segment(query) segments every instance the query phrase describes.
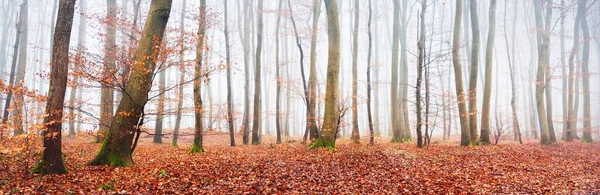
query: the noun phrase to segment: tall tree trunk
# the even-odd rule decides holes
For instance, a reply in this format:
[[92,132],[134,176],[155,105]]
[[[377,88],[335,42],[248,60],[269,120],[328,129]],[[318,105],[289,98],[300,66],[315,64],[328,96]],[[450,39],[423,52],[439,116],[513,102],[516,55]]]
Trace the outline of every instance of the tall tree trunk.
[[[170,13],[172,0],[152,0],[150,6],[144,29],[135,56],[135,62],[130,77],[126,86],[127,97],[121,100],[116,113],[112,121],[107,135],[97,155],[88,165],[133,166],[132,153],[135,148],[134,136],[139,138],[144,117],[144,107],[148,100],[148,94],[150,90],[153,76],[156,65],[156,56],[160,51],[160,47],[154,47],[161,44]],[[125,112],[129,113],[124,116]]]
[[487,145],[491,143],[490,138],[490,102],[491,98],[492,78],[493,74],[492,71],[493,55],[495,38],[496,20],[496,0],[491,0],[490,4],[489,17],[489,23],[488,36],[486,48],[486,54],[485,61],[486,65],[485,72],[485,77],[484,92],[482,110],[481,135],[481,144]]
[[575,74],[575,57],[579,52],[581,19],[585,14],[584,10],[586,5],[582,4],[578,4],[577,14],[575,19],[573,41],[573,47],[570,53],[569,60],[568,89],[568,99],[567,104],[568,112],[567,110],[568,115],[567,117],[568,119],[566,123],[565,141],[569,142],[573,140],[576,136],[576,117],[574,102],[574,94],[580,90],[574,90],[574,84],[579,85],[579,83],[573,81],[577,80],[574,78],[579,76]]
[[235,146],[235,138],[234,119],[233,115],[234,111],[233,98],[232,85],[233,87],[232,80],[231,61],[230,50],[230,46],[228,26],[228,0],[224,0],[224,28],[225,40],[226,54],[227,76],[227,116],[228,126],[230,137],[230,146]]
[[467,146],[472,145],[471,134],[469,123],[469,115],[466,106],[467,97],[464,91],[464,89],[460,55],[460,47],[461,29],[460,29],[462,20],[463,2],[462,0],[457,0],[456,3],[453,41],[452,54],[455,77],[456,93],[458,105],[460,119],[461,131],[461,146]]
[[[68,137],[74,137],[76,134],[75,121],[75,109],[76,111],[75,104],[77,99],[76,97],[78,88],[78,84],[80,80],[79,74],[75,74],[75,79],[74,77],[75,84],[71,88],[69,99],[69,133]],[[83,63],[83,50],[86,38],[86,26],[87,24],[85,16],[83,14],[80,14],[79,19],[80,21],[78,32],[77,55],[81,61],[79,62]],[[80,13],[83,13],[85,12],[86,4],[86,0],[79,0],[79,9]],[[82,123],[79,120],[78,123]]]
[[423,141],[422,124],[423,126],[422,117],[422,96],[421,89],[423,77],[423,72],[425,64],[425,29],[426,31],[425,22],[425,17],[427,5],[427,0],[421,1],[420,26],[418,44],[417,80],[416,87],[416,117],[417,122],[416,126],[417,138],[417,147],[422,148],[424,145]]
[[[15,84],[15,75],[18,56],[19,51],[21,48],[20,44],[22,33],[23,33],[21,25],[23,25],[22,19],[19,15],[18,21],[15,27],[16,32],[16,36],[15,41],[13,47],[13,57],[12,59],[10,72],[9,79],[9,86],[14,86]],[[8,121],[9,115],[9,108],[11,105],[12,101],[12,97],[14,93],[13,90],[8,90],[8,92],[3,110],[2,125],[6,125]]]
[[184,61],[184,54],[185,49],[184,45],[185,39],[185,29],[184,31],[185,23],[185,9],[187,0],[183,0],[180,21],[181,38],[180,49],[180,70],[178,92],[177,94],[178,96],[176,112],[176,118],[172,141],[172,146],[178,146],[178,138],[181,124],[183,104],[183,97],[184,91],[185,77],[186,71]]
[[351,139],[356,143],[360,143],[360,138],[358,122],[358,59],[358,38],[360,10],[359,9],[359,0],[354,0],[355,8],[354,6],[355,15],[353,37],[352,73],[353,74],[352,87],[352,132]]
[[398,95],[399,95],[398,88],[399,90],[398,79],[398,61],[399,39],[398,35],[400,34],[400,0],[394,0],[393,25],[392,51],[391,80],[391,92],[390,96],[391,102],[390,108],[391,112],[390,114],[391,118],[390,130],[392,131],[392,142],[403,142],[405,135],[403,132],[400,120],[402,120],[400,116],[400,112],[399,108],[401,108]]
[[162,68],[163,69],[158,71],[160,71],[159,76],[159,89],[158,93],[159,93],[157,108],[156,120],[155,127],[155,133],[153,137],[153,143],[159,144],[163,143],[162,142],[164,119],[166,117],[165,112],[165,106],[166,84],[166,68]]
[[114,88],[113,90],[115,68],[116,60],[115,56],[116,38],[116,23],[112,21],[116,20],[116,15],[117,7],[116,0],[107,0],[107,15],[106,17],[108,22],[106,25],[106,38],[104,52],[104,66],[102,71],[101,84],[102,85],[101,90],[100,119],[98,135],[96,137],[96,142],[99,143],[103,140],[107,133],[111,122],[111,117],[113,114],[114,104],[113,106],[114,98]]
[[[544,20],[542,17],[542,11],[543,9],[541,0],[533,0],[534,2],[537,33],[538,57],[538,67],[536,79],[536,104],[538,115],[538,120],[540,121],[542,129],[541,130],[541,144],[551,144],[552,142],[550,138],[549,123],[547,116],[546,108],[544,100],[544,93],[546,85],[546,76],[547,60],[546,56],[548,55],[549,38],[545,34],[547,29],[543,27]],[[548,4],[546,9],[552,9],[552,7]],[[551,0],[547,2],[551,4]]]
[[[568,86],[569,80],[566,61],[565,54],[566,53],[565,48],[565,16],[560,17],[560,57],[562,80],[562,105],[563,119],[562,136],[562,140],[566,140],[566,136],[568,120],[568,109],[569,111],[568,102],[568,96],[569,92]],[[560,10],[561,14],[565,14],[565,0],[561,0]]]
[[[250,85],[250,79],[251,75],[250,66],[250,39],[251,41],[250,32],[250,1],[244,1],[244,8],[243,12],[244,24],[243,30],[239,27],[239,31],[244,33],[240,33],[241,38],[243,47],[244,57],[244,76],[245,74],[244,83],[244,112],[242,124],[243,138],[243,143],[244,145],[248,144],[249,140],[250,130],[250,98],[251,94]],[[241,22],[237,25],[240,26]],[[239,6],[239,0],[238,3]]]
[[280,82],[281,80],[280,65],[281,67],[279,54],[280,42],[280,34],[281,16],[283,0],[279,0],[279,2],[277,20],[275,38],[275,48],[276,46],[275,52],[275,56],[276,78],[276,115],[275,113],[276,121],[276,135],[277,139],[276,142],[277,144],[281,144],[281,92],[281,87],[282,83]]
[[372,58],[372,17],[373,13],[372,4],[372,0],[369,0],[368,25],[367,30],[368,28],[368,42],[369,42],[368,46],[367,69],[367,102],[368,122],[369,130],[370,134],[369,141],[370,144],[374,144],[374,136],[375,136],[373,124],[373,120],[371,108],[372,100],[371,96],[372,90],[371,76]]
[[[591,131],[592,131],[591,120],[591,108],[590,85],[589,81],[590,73],[589,69],[590,53],[590,33],[587,20],[587,15],[585,12],[582,17],[580,22],[582,29],[583,37],[584,41],[583,46],[583,61],[582,65],[583,95],[584,102],[583,106],[584,128],[583,133],[582,142],[587,143],[593,142]],[[577,4],[582,4],[583,6],[587,6],[587,0],[579,0]]]
[[325,111],[322,132],[319,138],[309,146],[310,149],[317,148],[325,148],[333,150],[335,146],[336,132],[339,127],[340,114],[339,105],[339,84],[340,52],[340,38],[338,9],[336,0],[324,0],[327,12],[329,53],[328,60],[326,89],[325,102]]
[[407,41],[408,17],[409,13],[408,8],[408,1],[402,1],[400,15],[400,44],[401,42],[400,51],[400,73],[401,71],[399,91],[400,91],[399,97],[400,111],[399,117],[400,117],[399,121],[401,136],[401,140],[408,141],[412,139],[411,137],[409,117],[408,106],[408,85],[409,87],[408,78],[408,47],[409,43]]
[[313,0],[312,26],[311,39],[310,62],[310,66],[309,87],[309,91],[308,102],[311,102],[308,106],[308,114],[307,123],[309,131],[309,136],[311,140],[318,138],[318,129],[316,121],[317,118],[316,109],[318,92],[317,87],[317,73],[316,62],[317,60],[316,55],[318,32],[318,25],[321,9],[321,0]]
[[43,142],[44,147],[41,158],[33,172],[45,174],[61,174],[68,173],[63,163],[62,151],[61,146],[62,128],[63,110],[68,78],[69,60],[69,46],[71,34],[71,29],[73,24],[75,0],[61,0],[58,15],[57,24],[54,35],[54,41],[52,59],[52,66],[50,74],[50,85],[48,97],[52,97],[47,102],[44,120],[46,130],[41,132],[44,137]]
[[[27,48],[29,44],[28,39],[28,4],[28,0],[24,0],[21,6],[20,13],[20,28],[21,34],[20,39],[18,59],[18,65],[16,73],[15,82],[15,87],[20,88],[24,88],[26,69],[27,64],[28,48]],[[23,126],[23,117],[24,97],[23,93],[15,93],[15,98],[13,102],[15,106],[14,129],[15,135],[19,135],[24,133]]]
[[254,117],[252,133],[252,144],[260,144],[259,135],[260,124],[261,116],[261,82],[261,59],[263,40],[263,0],[258,0],[258,6],[257,10],[258,16],[257,21],[258,19],[257,30],[257,41],[255,59],[255,83],[254,106]]
[[470,9],[471,29],[473,38],[472,42],[471,55],[471,61],[469,81],[469,104],[470,126],[469,128],[471,132],[471,142],[474,143],[478,142],[479,136],[478,137],[477,112],[478,114],[477,105],[477,86],[479,57],[480,39],[480,34],[478,14],[477,8],[478,8],[476,0],[470,0]]
[[[515,40],[515,24],[513,24],[512,43],[513,45],[512,52],[509,47],[509,43],[507,30],[506,13],[504,16],[504,25],[505,43],[507,51],[508,63],[510,73],[511,85],[511,97],[510,101],[512,114],[513,132],[514,141],[519,141],[520,144],[523,144],[519,123],[517,112],[517,90],[515,78],[516,71],[514,66],[515,58],[516,54],[514,48],[516,43]],[[507,2],[505,2],[504,10],[507,14]],[[514,16],[516,20],[516,11]],[[515,1],[515,7],[517,4]],[[513,55],[511,57],[511,52]],[[516,21],[512,22],[516,23]]]
[[194,97],[195,128],[194,135],[194,139],[192,147],[190,153],[200,153],[204,152],[203,143],[203,115],[204,111],[201,91],[203,75],[202,64],[203,66],[203,56],[205,36],[207,18],[206,17],[206,0],[200,0],[200,7],[199,12],[200,16],[199,27],[197,34],[196,58],[195,62],[194,81],[193,87]]

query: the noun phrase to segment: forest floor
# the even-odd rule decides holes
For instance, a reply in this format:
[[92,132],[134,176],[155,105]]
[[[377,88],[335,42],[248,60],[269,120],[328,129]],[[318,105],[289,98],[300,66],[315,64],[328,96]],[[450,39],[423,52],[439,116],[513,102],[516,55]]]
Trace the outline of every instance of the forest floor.
[[[315,193],[338,194],[395,194],[399,193],[420,194],[470,193],[477,194],[500,193],[553,194],[559,193],[576,194],[600,194],[600,144],[562,143],[556,146],[542,146],[535,142],[522,145],[507,142],[496,146],[474,147],[461,147],[455,142],[437,142],[427,148],[417,149],[414,143],[393,144],[386,140],[380,140],[374,145],[352,143],[345,138],[337,142],[335,151],[319,150],[308,151],[303,143],[291,142],[278,145],[274,144],[228,147],[228,136],[224,134],[213,134],[205,136],[205,148],[207,152],[203,154],[188,154],[191,138],[183,138],[179,147],[171,147],[169,138],[161,145],[151,144],[151,138],[144,138],[134,155],[135,166],[123,168],[97,166],[93,167],[84,165],[94,156],[100,145],[91,143],[91,137],[81,137],[74,139],[64,139],[64,158],[69,174],[46,176],[26,174],[26,170],[35,163],[13,156],[0,159],[0,187],[0,194],[10,193],[29,194],[41,193],[54,194],[255,194],[310,194]],[[273,141],[272,137],[267,137],[265,142]],[[241,142],[239,135],[235,141]]]

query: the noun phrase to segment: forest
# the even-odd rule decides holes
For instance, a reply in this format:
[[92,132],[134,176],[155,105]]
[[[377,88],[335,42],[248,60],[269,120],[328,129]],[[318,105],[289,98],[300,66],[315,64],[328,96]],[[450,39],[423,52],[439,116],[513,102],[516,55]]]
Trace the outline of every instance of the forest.
[[0,194],[595,194],[600,193],[600,27],[600,3],[596,0],[97,0],[0,0]]

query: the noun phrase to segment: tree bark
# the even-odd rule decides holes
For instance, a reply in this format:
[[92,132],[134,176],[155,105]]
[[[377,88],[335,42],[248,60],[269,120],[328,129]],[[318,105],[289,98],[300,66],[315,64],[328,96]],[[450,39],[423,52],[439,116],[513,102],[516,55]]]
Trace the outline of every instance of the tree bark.
[[368,46],[367,69],[367,102],[368,122],[370,135],[369,140],[370,144],[374,144],[374,136],[375,136],[373,124],[373,120],[371,108],[372,100],[371,96],[372,90],[371,76],[372,58],[372,17],[373,13],[372,4],[372,0],[369,0],[368,25],[368,42],[369,42]]
[[[75,84],[71,88],[69,99],[69,133],[68,137],[74,137],[79,129],[75,129],[75,110],[76,102],[77,98],[76,97],[80,78],[79,74],[75,74],[75,79],[74,77]],[[80,21],[78,32],[77,57],[79,57],[83,64],[83,50],[86,38],[86,28],[87,22],[85,17],[83,14],[80,14],[79,19]],[[80,13],[83,13],[85,12],[86,4],[86,0],[79,0],[79,7]],[[82,123],[79,120],[78,123]]]
[[[244,100],[244,112],[242,124],[243,138],[243,144],[247,145],[249,141],[250,129],[250,98],[251,94],[250,85],[250,78],[251,73],[250,68],[250,54],[251,56],[250,47],[250,39],[251,41],[250,32],[250,1],[244,1],[244,9],[243,13],[244,23],[243,32],[240,26],[240,34],[242,41],[244,56],[244,71],[245,75],[244,82],[244,93],[245,91]],[[238,23],[238,26],[242,24]]]
[[42,131],[44,147],[41,158],[33,172],[45,174],[63,174],[67,172],[63,162],[61,145],[63,110],[68,78],[69,60],[69,46],[71,34],[71,29],[73,24],[75,0],[61,0],[58,15],[57,25],[54,31],[54,43],[52,51],[52,66],[50,74],[50,85],[48,97],[52,97],[47,101],[44,120],[46,130]]
[[112,121],[107,135],[97,155],[88,165],[133,166],[132,156],[134,141],[133,139],[135,134],[139,135],[144,116],[144,107],[148,100],[148,94],[150,90],[153,76],[156,65],[156,56],[160,51],[160,47],[154,47],[161,44],[170,13],[172,0],[152,0],[150,6],[145,26],[135,56],[135,64],[132,68],[131,77],[128,81],[123,99],[121,100],[116,113]]
[[460,55],[461,22],[462,22],[463,0],[457,0],[456,3],[453,41],[452,54],[455,77],[456,94],[457,98],[459,112],[459,116],[461,128],[461,146],[469,146],[473,144],[471,137],[471,133],[469,124],[469,115],[466,107],[466,103],[467,99],[464,89]]
[[471,132],[471,142],[475,143],[479,142],[477,116],[478,112],[477,107],[477,86],[479,57],[480,39],[480,34],[478,14],[477,8],[478,8],[476,0],[470,0],[470,9],[471,29],[473,38],[472,42],[471,55],[471,61],[469,81],[469,104],[470,126],[469,128]]
[[488,37],[487,41],[485,62],[486,64],[485,73],[485,77],[484,92],[482,110],[481,135],[480,141],[483,145],[487,145],[491,143],[490,138],[490,104],[491,96],[492,80],[493,72],[492,74],[493,62],[493,55],[495,38],[496,20],[496,0],[490,0],[489,21]]
[[392,132],[392,142],[398,142],[409,141],[404,139],[404,135],[400,121],[402,120],[400,116],[400,110],[401,106],[399,100],[398,94],[399,96],[398,88],[399,90],[398,79],[398,62],[399,38],[398,36],[400,32],[400,0],[394,0],[393,25],[392,51],[391,80],[391,84],[390,95],[391,103],[390,108],[391,112],[390,114],[391,120],[390,129]]
[[228,26],[228,0],[224,0],[224,28],[225,40],[226,54],[227,76],[227,118],[230,137],[230,146],[235,146],[235,138],[234,119],[233,115],[234,111],[233,99],[232,84],[231,60],[230,51],[230,46]]
[[182,6],[182,10],[180,20],[181,39],[180,46],[180,70],[178,91],[177,94],[178,96],[176,112],[176,119],[175,124],[172,141],[172,146],[177,147],[178,143],[178,138],[181,124],[183,104],[183,99],[185,79],[185,75],[186,71],[184,61],[184,54],[185,49],[184,45],[185,39],[185,9],[187,0],[183,0]]
[[280,59],[279,55],[280,51],[280,29],[282,9],[283,0],[279,0],[277,19],[275,38],[275,48],[276,46],[275,52],[275,56],[276,78],[276,115],[275,113],[276,121],[276,142],[277,144],[281,144],[281,92],[281,87],[282,83],[280,82],[281,80],[280,67]]
[[199,12],[200,16],[199,27],[197,34],[196,58],[195,62],[194,81],[193,87],[194,97],[194,104],[195,124],[194,139],[192,147],[190,153],[200,153],[204,152],[203,143],[203,115],[204,111],[201,91],[203,75],[202,64],[203,66],[203,53],[205,46],[204,46],[206,26],[206,0],[200,0],[200,7]]
[[[548,55],[549,38],[545,35],[547,29],[543,27],[542,9],[542,4],[541,0],[533,0],[534,2],[537,33],[538,57],[538,66],[536,80],[536,104],[538,115],[538,120],[540,121],[542,129],[541,130],[541,144],[552,144],[550,137],[549,124],[547,116],[546,108],[544,100],[544,93],[546,85],[546,76],[547,60],[546,56]],[[547,9],[552,9],[550,5]],[[547,2],[551,3],[551,0]]]
[[359,21],[360,17],[359,13],[359,0],[354,0],[355,8],[354,6],[355,15],[353,35],[353,44],[352,67],[352,72],[353,76],[352,85],[352,132],[351,139],[356,143],[360,143],[360,136],[358,122],[358,59],[358,39]]
[[258,6],[257,10],[258,16],[257,21],[258,19],[257,30],[257,41],[255,59],[255,83],[254,106],[254,117],[252,133],[252,144],[260,144],[261,140],[259,140],[259,134],[261,115],[262,114],[261,109],[261,75],[261,59],[263,40],[263,0],[258,0]]
[[114,112],[114,108],[113,104],[114,100],[114,91],[113,87],[115,75],[116,53],[116,23],[115,21],[117,18],[116,14],[117,8],[116,0],[107,0],[107,14],[106,35],[106,39],[104,51],[104,66],[102,71],[101,84],[101,97],[99,129],[98,134],[96,138],[96,142],[99,143],[104,139],[109,129],[109,124],[111,124],[111,118]]
[[309,89],[309,93],[308,100],[310,103],[308,106],[308,121],[307,123],[309,131],[309,136],[311,140],[318,138],[318,129],[316,121],[317,118],[316,109],[318,92],[317,87],[317,73],[316,62],[317,60],[316,55],[318,32],[318,25],[321,9],[321,0],[313,0],[313,7],[311,41],[310,60],[310,64]]
[[340,42],[339,19],[337,4],[337,0],[324,0],[327,12],[328,30],[328,41],[329,45],[326,89],[325,102],[325,111],[322,132],[319,138],[309,146],[309,149],[320,148],[326,148],[330,150],[333,150],[335,146],[336,132],[339,127],[339,119],[340,115],[339,106],[339,82],[340,54]]
[[[589,82],[590,74],[589,68],[590,54],[590,31],[588,25],[587,18],[587,14],[583,12],[583,16],[581,19],[581,24],[584,42],[583,47],[583,61],[582,65],[583,95],[583,99],[584,103],[583,106],[584,128],[583,133],[582,142],[587,143],[593,142],[592,135],[591,117],[591,113],[590,80]],[[587,5],[587,0],[579,0],[577,4],[582,4],[585,8]]]
[[417,80],[416,87],[416,115],[417,121],[416,125],[417,141],[417,147],[422,148],[424,145],[423,141],[422,124],[423,126],[422,117],[422,96],[421,89],[423,77],[423,72],[425,64],[425,29],[426,31],[425,22],[425,17],[427,5],[427,0],[421,1],[420,26],[418,44]]

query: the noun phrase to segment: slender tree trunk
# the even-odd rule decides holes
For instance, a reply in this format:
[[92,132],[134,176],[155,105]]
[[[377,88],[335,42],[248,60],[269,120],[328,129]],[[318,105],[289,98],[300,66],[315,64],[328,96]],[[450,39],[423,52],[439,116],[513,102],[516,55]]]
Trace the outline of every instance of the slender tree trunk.
[[[515,27],[513,23],[513,41],[512,39],[513,48],[512,53],[509,47],[509,40],[508,40],[506,16],[507,14],[504,15],[504,24],[505,44],[507,51],[508,64],[510,73],[511,85],[511,97],[510,101],[512,114],[513,132],[514,141],[519,141],[519,143],[523,145],[517,112],[517,94],[515,74],[515,68],[513,63],[515,56],[511,56],[511,54],[516,55],[514,52],[514,45],[516,44],[514,39],[515,35],[514,31]],[[504,10],[506,14],[507,12],[507,2],[505,2]],[[516,1],[515,4],[516,6]]]
[[[139,138],[144,117],[144,107],[148,100],[148,94],[150,90],[153,76],[156,65],[156,56],[160,51],[160,47],[155,47],[155,45],[160,45],[162,40],[170,13],[172,0],[152,0],[144,28],[135,57],[135,64],[132,68],[131,77],[126,86],[126,97],[121,100],[115,116],[112,121],[107,135],[97,155],[88,165],[133,166],[132,154],[135,148],[134,135]],[[130,113],[123,116],[124,112]]]
[[115,56],[116,46],[116,23],[111,21],[116,20],[116,13],[117,9],[116,0],[107,0],[107,18],[109,22],[106,25],[106,39],[104,51],[105,52],[104,61],[104,65],[102,73],[101,82],[102,85],[101,90],[100,121],[98,134],[95,142],[100,143],[104,139],[109,129],[109,125],[111,124],[111,116],[113,115],[114,89],[113,89],[115,69],[116,60]]
[[491,143],[490,138],[490,104],[491,96],[492,80],[493,72],[492,74],[493,62],[493,52],[495,39],[496,19],[496,0],[490,0],[489,20],[488,39],[487,39],[485,63],[486,63],[485,74],[484,94],[483,101],[482,111],[481,134],[481,144],[487,145]]
[[[240,34],[242,42],[244,54],[244,71],[245,75],[244,82],[244,93],[245,91],[244,100],[244,114],[242,123],[243,139],[243,144],[247,145],[249,141],[250,129],[250,98],[251,94],[250,85],[250,77],[251,73],[250,68],[250,39],[251,41],[250,32],[250,1],[244,1],[244,9],[243,13],[244,23],[243,32],[240,26]],[[241,25],[241,21],[238,25],[239,26]]]
[[473,144],[471,137],[471,133],[469,124],[469,115],[466,106],[467,97],[464,91],[464,89],[460,55],[460,48],[461,28],[463,5],[462,7],[463,0],[457,0],[456,3],[453,42],[452,52],[453,64],[455,73],[455,77],[456,93],[458,105],[460,119],[461,129],[461,146],[469,146]]
[[402,1],[400,15],[400,44],[401,42],[400,50],[400,69],[401,75],[399,88],[400,92],[399,97],[400,111],[399,118],[400,116],[399,122],[401,134],[401,140],[408,141],[412,139],[411,137],[409,117],[408,106],[408,89],[409,85],[408,80],[408,47],[409,43],[407,41],[408,17],[409,13],[408,8],[408,1],[404,0],[406,1]]
[[[28,50],[28,14],[28,0],[24,0],[21,6],[20,13],[20,28],[21,34],[20,39],[18,59],[18,63],[15,80],[15,87],[23,89],[24,87],[27,62]],[[23,117],[24,97],[23,93],[15,93],[15,98],[13,102],[15,106],[15,116],[13,120],[14,122],[14,129],[15,135],[19,135],[24,133],[23,124]]]
[[228,126],[230,137],[230,146],[235,146],[235,136],[234,119],[233,115],[234,111],[233,98],[232,85],[233,87],[232,80],[231,61],[230,50],[230,46],[228,26],[228,0],[224,0],[224,28],[225,40],[226,54],[227,76],[227,114]]
[[566,125],[565,141],[569,142],[573,140],[576,136],[576,114],[574,111],[575,108],[574,103],[574,93],[578,93],[579,90],[574,90],[574,84],[578,85],[580,85],[576,82],[574,83],[575,77],[579,77],[575,73],[575,58],[577,53],[579,53],[580,35],[581,18],[586,14],[584,14],[585,4],[578,4],[577,14],[575,19],[573,41],[573,47],[570,54],[569,59],[568,90],[568,99],[567,103],[568,113]]
[[[13,57],[12,59],[10,72],[9,79],[9,86],[14,86],[15,84],[15,75],[18,56],[19,51],[21,48],[20,44],[22,33],[23,33],[21,25],[23,25],[21,16],[20,18],[19,16],[17,23],[15,27],[16,31],[16,36],[15,41],[13,47]],[[2,125],[6,125],[9,118],[9,106],[10,108],[12,102],[13,90],[8,90],[8,92],[3,110]]]
[[316,55],[318,32],[318,25],[321,9],[321,0],[313,0],[313,15],[312,22],[311,43],[310,58],[310,62],[309,91],[308,102],[311,102],[308,106],[308,114],[307,123],[309,131],[309,136],[311,140],[318,138],[318,129],[316,121],[317,116],[316,112],[317,98],[318,94],[317,85],[317,73],[316,62],[317,60]]
[[[75,122],[76,98],[78,88],[78,84],[80,80],[79,74],[76,74],[74,79],[75,83],[71,88],[69,99],[69,137],[74,137],[76,134]],[[77,55],[81,63],[75,63],[80,64],[84,62],[83,53],[84,46],[86,38],[86,28],[87,22],[85,16],[82,14],[80,14],[79,18],[80,22],[78,32],[78,42]],[[79,0],[79,7],[80,13],[85,13],[86,5],[86,0]],[[78,123],[82,123],[79,120]]]
[[367,104],[368,120],[369,130],[370,134],[369,141],[370,144],[374,144],[374,136],[375,136],[373,124],[373,120],[371,108],[372,100],[371,96],[372,90],[371,76],[372,58],[372,17],[373,13],[372,4],[372,0],[369,0],[368,29],[368,42],[369,42],[368,46],[367,69]]
[[[581,19],[581,24],[584,42],[583,47],[582,77],[583,83],[583,96],[584,102],[583,106],[584,128],[583,133],[582,142],[587,143],[593,142],[592,136],[591,115],[590,82],[589,84],[590,73],[589,69],[590,55],[590,31],[588,25],[587,19],[587,15],[588,14],[584,13]],[[579,0],[577,4],[582,4],[583,6],[587,6],[587,0]]]
[[277,144],[281,144],[281,92],[281,87],[282,83],[281,82],[280,65],[281,67],[279,54],[280,40],[280,34],[281,16],[283,0],[279,0],[279,1],[277,20],[275,38],[275,48],[276,46],[275,52],[275,56],[276,78],[276,115],[275,113],[276,121],[276,135],[277,139],[276,142]]
[[258,16],[257,21],[258,19],[257,34],[257,41],[255,59],[255,83],[254,106],[254,117],[252,133],[252,144],[260,144],[259,135],[260,124],[261,116],[261,82],[261,59],[263,40],[263,0],[258,0],[258,6],[257,10]]
[[391,113],[390,112],[391,120],[390,129],[392,132],[392,142],[403,142],[405,135],[403,132],[400,120],[402,120],[400,117],[400,110],[401,106],[399,101],[398,92],[399,87],[398,82],[398,61],[399,39],[398,35],[400,34],[400,0],[394,0],[393,25],[392,51],[391,80],[391,84],[390,95],[391,103],[390,107]]
[[[546,76],[547,60],[546,56],[548,52],[548,45],[549,39],[545,34],[547,29],[543,27],[542,9],[542,4],[541,0],[533,0],[535,8],[535,13],[537,32],[538,58],[538,67],[536,79],[536,103],[538,115],[538,120],[540,121],[542,129],[541,130],[541,144],[551,144],[552,142],[550,138],[549,124],[547,116],[546,108],[544,100],[544,93],[546,85]],[[551,6],[547,5],[548,9],[552,9]],[[551,3],[551,0],[547,2]]]
[[416,126],[417,138],[417,147],[422,148],[424,145],[423,141],[422,124],[423,126],[422,117],[422,96],[421,89],[423,77],[423,72],[425,64],[425,29],[426,31],[425,22],[425,17],[427,5],[427,0],[421,1],[420,26],[418,44],[418,58],[416,92],[416,117],[417,122]]
[[470,0],[470,9],[471,29],[473,38],[471,52],[471,61],[469,81],[469,110],[470,120],[471,142],[474,143],[478,142],[479,138],[478,134],[477,115],[478,112],[477,107],[477,87],[479,56],[480,39],[479,18],[478,20],[477,1],[475,0]]
[[196,55],[194,77],[194,84],[193,88],[194,96],[194,102],[195,124],[194,139],[192,147],[189,153],[200,153],[204,152],[203,143],[203,115],[204,111],[201,91],[203,75],[202,64],[203,66],[203,56],[205,36],[207,18],[206,17],[206,0],[200,0],[200,4],[199,15],[200,15],[199,28],[197,34],[197,38],[198,40],[196,48]]
[[360,143],[360,138],[358,122],[358,63],[358,41],[359,19],[360,15],[359,14],[359,0],[354,1],[355,6],[354,8],[355,14],[353,38],[352,72],[353,76],[352,85],[352,132],[351,139],[356,143]]
[[61,0],[57,24],[53,38],[54,40],[52,59],[52,66],[50,74],[50,86],[48,96],[52,98],[47,102],[44,120],[46,130],[41,132],[44,138],[43,143],[44,148],[39,162],[33,172],[45,174],[61,174],[68,173],[63,163],[63,159],[61,145],[62,126],[63,110],[68,78],[69,60],[69,45],[71,34],[71,29],[73,24],[75,0]]
[[185,52],[184,44],[185,38],[184,40],[185,32],[184,28],[185,26],[185,9],[187,0],[183,0],[182,6],[180,26],[181,33],[180,54],[180,70],[178,92],[177,94],[178,96],[176,112],[176,119],[175,124],[172,141],[172,146],[178,146],[178,140],[179,132],[181,124],[183,104],[183,97],[184,91],[185,77],[186,71],[184,61],[184,50]]
[[333,150],[335,146],[336,132],[339,127],[340,114],[339,105],[339,84],[340,52],[340,43],[339,18],[337,4],[337,0],[324,0],[327,12],[328,30],[328,35],[329,51],[327,73],[326,91],[325,100],[325,111],[322,132],[319,138],[309,146],[310,149],[317,148],[326,148],[330,150]]

